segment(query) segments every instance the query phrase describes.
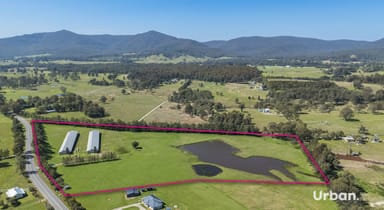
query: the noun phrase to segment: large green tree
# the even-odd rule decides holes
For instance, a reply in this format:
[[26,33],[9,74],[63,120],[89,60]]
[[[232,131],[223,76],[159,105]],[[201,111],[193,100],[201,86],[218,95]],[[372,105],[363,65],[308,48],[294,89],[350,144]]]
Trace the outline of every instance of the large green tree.
[[344,107],[340,112],[340,118],[341,116],[344,120],[349,121],[353,119],[354,115],[354,114],[353,110],[349,107]]

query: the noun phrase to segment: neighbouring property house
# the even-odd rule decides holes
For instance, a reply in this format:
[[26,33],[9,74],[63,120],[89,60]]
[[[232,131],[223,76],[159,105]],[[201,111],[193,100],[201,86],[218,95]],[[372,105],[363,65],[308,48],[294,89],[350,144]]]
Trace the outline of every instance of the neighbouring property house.
[[96,153],[100,151],[100,132],[97,130],[93,130],[89,132],[88,139],[87,147],[86,151],[89,153]]
[[59,150],[59,154],[71,154],[73,151],[75,144],[76,144],[79,133],[76,131],[68,131],[61,146]]
[[346,142],[351,142],[355,141],[354,137],[350,136],[344,136],[346,137],[342,137],[342,141],[343,140]]
[[263,108],[258,110],[260,111],[258,112],[267,113],[271,113],[271,110],[268,108]]
[[25,197],[26,195],[25,191],[22,188],[16,187],[9,189],[6,191],[7,198],[11,198],[18,199]]
[[153,195],[148,195],[150,196],[147,196],[143,198],[142,199],[143,204],[148,208],[152,210],[158,210],[163,208],[164,206],[164,202],[159,198]]
[[141,194],[140,190],[139,190],[135,188],[131,189],[129,189],[126,191],[126,195],[128,198],[133,197],[140,196]]

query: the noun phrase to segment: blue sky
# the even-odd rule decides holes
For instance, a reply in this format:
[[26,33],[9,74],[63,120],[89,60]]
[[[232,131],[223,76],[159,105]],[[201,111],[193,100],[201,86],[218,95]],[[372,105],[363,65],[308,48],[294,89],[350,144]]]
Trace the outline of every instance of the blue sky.
[[289,0],[234,0],[230,1],[222,0],[0,0],[0,37],[5,37],[40,32],[47,32],[65,29],[82,34],[134,34],[154,30],[178,37],[195,39],[199,41],[218,40],[226,40],[241,36],[273,36],[286,35],[327,39],[377,40],[384,37],[384,1],[378,0]]

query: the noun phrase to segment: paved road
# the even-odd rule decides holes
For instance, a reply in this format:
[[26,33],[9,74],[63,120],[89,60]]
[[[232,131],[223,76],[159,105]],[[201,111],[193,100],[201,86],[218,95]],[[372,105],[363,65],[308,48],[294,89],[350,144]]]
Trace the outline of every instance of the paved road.
[[26,171],[29,175],[29,178],[37,189],[54,209],[57,210],[68,210],[68,209],[63,202],[55,193],[42,179],[37,172],[37,166],[35,165],[34,158],[34,153],[32,147],[33,138],[32,133],[32,129],[30,123],[25,119],[19,116],[14,117],[21,122],[25,128],[26,142],[25,153],[27,161],[26,166]]

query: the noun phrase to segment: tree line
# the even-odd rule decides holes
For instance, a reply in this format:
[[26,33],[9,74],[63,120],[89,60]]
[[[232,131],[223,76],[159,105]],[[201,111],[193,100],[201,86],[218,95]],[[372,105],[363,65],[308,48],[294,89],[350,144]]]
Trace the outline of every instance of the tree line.
[[45,77],[44,74],[40,74],[37,76],[26,76],[24,75],[16,77],[0,76],[0,90],[5,87],[10,88],[25,88],[36,87],[36,86],[48,83],[48,81]]
[[23,125],[18,121],[15,119],[13,119],[13,123],[12,128],[13,136],[14,140],[13,153],[15,156],[17,168],[17,171],[21,174],[25,176],[27,175],[25,172],[25,158],[24,154],[25,142],[25,134]]
[[[38,146],[40,156],[40,160],[43,166],[48,172],[51,177],[55,179],[55,181],[61,186],[59,187],[64,187],[65,183],[63,178],[61,174],[57,172],[57,167],[47,162],[51,159],[54,152],[51,145],[50,145],[46,134],[43,125],[39,123],[35,123],[35,132],[39,147]],[[66,197],[65,200],[69,206],[72,210],[85,210],[85,209],[75,198],[71,197]]]
[[[201,116],[199,117],[204,118],[209,116],[216,112],[220,112],[226,110],[223,104],[219,102],[215,103],[213,99],[215,99],[211,91],[207,90],[194,90],[188,87],[192,82],[191,80],[186,80],[178,90],[178,92],[174,91],[172,95],[168,97],[168,101],[179,103],[185,105],[184,112],[191,115]],[[182,107],[178,104],[177,107],[179,109]]]
[[358,88],[357,86],[355,90],[349,90],[346,88],[337,86],[334,82],[328,81],[282,81],[278,81],[274,80],[267,82],[267,86],[269,90],[268,96],[274,100],[272,104],[276,104],[281,103],[285,104],[293,100],[302,100],[307,101],[310,106],[315,106],[328,103],[331,103],[335,105],[342,105],[351,102],[355,105],[359,105],[377,102],[384,100],[384,90],[379,90],[375,94],[371,88]]
[[84,156],[78,155],[71,155],[62,157],[62,162],[64,166],[75,166],[103,162],[117,160],[119,160],[119,158],[116,153],[112,152],[104,152],[104,153],[93,155],[88,155]]
[[[196,64],[192,63],[174,64],[150,64],[118,63],[114,63],[112,64],[85,64],[83,65],[67,64],[62,65],[58,64],[50,64],[44,65],[48,70],[57,74],[68,74],[76,72],[91,75],[98,75],[99,73],[124,74],[128,74],[130,81],[129,86],[134,89],[147,89],[159,87],[163,82],[168,82],[175,78],[182,79],[193,79],[205,81],[218,82],[222,83],[229,82],[245,82],[252,80],[261,81],[261,72],[256,68],[238,64]],[[110,82],[101,80],[92,79],[89,83],[96,85],[111,85]],[[124,81],[113,78],[114,85],[122,86]]]
[[4,96],[0,93],[0,110],[4,115],[10,112],[18,114],[23,112],[23,110],[27,108],[36,108],[36,114],[44,114],[50,111],[61,112],[69,112],[82,111],[86,115],[92,118],[98,118],[103,117],[107,115],[104,108],[96,103],[86,100],[79,95],[72,93],[62,93],[64,94],[53,95],[49,97],[41,98],[38,96],[30,96],[25,100],[23,99],[11,100],[7,102]]

